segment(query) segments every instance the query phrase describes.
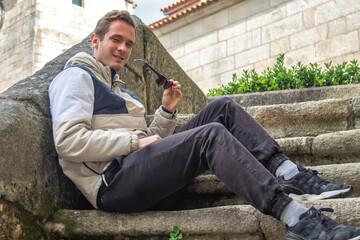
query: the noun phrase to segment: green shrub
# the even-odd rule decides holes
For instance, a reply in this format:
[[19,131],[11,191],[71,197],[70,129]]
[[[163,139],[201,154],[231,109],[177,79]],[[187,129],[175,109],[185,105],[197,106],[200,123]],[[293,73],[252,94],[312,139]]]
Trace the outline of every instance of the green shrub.
[[309,66],[304,66],[300,61],[297,65],[292,66],[288,69],[284,67],[284,53],[277,58],[277,63],[272,68],[268,68],[259,76],[254,69],[250,70],[244,70],[242,75],[239,79],[236,74],[234,74],[231,82],[218,88],[210,89],[207,96],[215,96],[235,94],[256,92],[280,90],[291,89],[297,89],[315,87],[336,85],[360,83],[360,68],[357,60],[354,60],[349,63],[345,62],[333,67],[331,62],[324,64],[326,69],[322,70],[317,63],[310,63]]

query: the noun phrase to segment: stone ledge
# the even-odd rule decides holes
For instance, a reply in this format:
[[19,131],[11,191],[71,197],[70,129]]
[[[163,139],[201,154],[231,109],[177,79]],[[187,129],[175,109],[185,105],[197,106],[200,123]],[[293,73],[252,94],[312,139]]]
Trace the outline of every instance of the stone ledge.
[[[359,180],[360,172],[360,163],[348,163],[346,164],[336,164],[330,165],[312,166],[311,169],[316,170],[322,173],[321,177],[333,181],[342,182],[346,182],[354,187],[354,191],[351,196],[360,196],[360,184]],[[227,188],[215,175],[201,175],[196,178],[189,186],[187,189],[187,192],[193,194],[221,194],[233,192]]]
[[[348,98],[352,98],[356,96],[360,96],[360,84],[353,84],[349,85],[344,85],[323,87],[288,90],[273,91],[267,92],[262,92],[242,94],[235,94],[230,97],[244,107],[264,105],[284,104],[305,102],[310,101],[316,101],[328,99]],[[220,97],[208,97],[208,100],[211,101]]]
[[[72,210],[59,210],[56,215],[61,217],[64,220],[56,223],[50,222],[47,223],[47,231],[73,239],[79,236],[85,237],[88,236],[94,237],[111,236],[121,239],[133,239],[137,238],[142,239],[167,239],[174,225],[178,226],[182,232],[189,232],[192,238],[207,239],[247,239],[276,240],[284,238],[284,224],[269,216],[265,216],[251,206],[247,205],[240,206],[229,206],[180,211],[148,212],[132,214],[109,213],[96,210],[86,210],[82,211]],[[317,201],[312,203],[308,202],[303,202],[308,208],[312,205],[318,208],[323,207],[330,207],[334,209],[335,213],[324,213],[343,224],[357,226],[360,221],[360,212],[354,210],[360,208],[360,198],[350,198],[348,199],[341,199]],[[71,219],[72,226],[66,223],[66,219]]]
[[344,98],[346,99],[332,99],[299,103],[262,106],[249,107],[245,109],[251,115],[275,138],[297,137],[306,136],[315,136],[326,133],[351,129],[353,128],[353,124],[352,99]]

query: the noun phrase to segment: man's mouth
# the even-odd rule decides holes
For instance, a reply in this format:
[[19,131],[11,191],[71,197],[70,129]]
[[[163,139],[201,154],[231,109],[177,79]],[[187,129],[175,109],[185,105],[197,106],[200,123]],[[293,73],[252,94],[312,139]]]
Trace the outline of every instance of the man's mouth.
[[124,57],[117,55],[113,55],[116,59],[120,61],[124,61],[126,59]]

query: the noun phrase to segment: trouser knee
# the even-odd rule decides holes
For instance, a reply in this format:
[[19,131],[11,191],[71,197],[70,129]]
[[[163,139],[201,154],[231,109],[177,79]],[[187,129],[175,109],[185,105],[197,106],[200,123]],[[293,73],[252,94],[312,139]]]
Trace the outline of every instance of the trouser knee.
[[218,98],[210,102],[209,104],[213,105],[213,106],[218,108],[225,105],[231,105],[229,106],[236,105],[240,105],[231,98],[229,97],[220,97],[222,98]]

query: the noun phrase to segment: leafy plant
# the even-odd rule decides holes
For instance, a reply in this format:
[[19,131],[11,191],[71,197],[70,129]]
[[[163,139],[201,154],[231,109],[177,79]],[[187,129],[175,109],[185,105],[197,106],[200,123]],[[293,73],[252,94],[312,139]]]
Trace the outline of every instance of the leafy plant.
[[276,64],[271,68],[268,67],[260,76],[254,69],[250,70],[244,70],[242,75],[239,79],[236,74],[233,74],[232,81],[227,84],[220,87],[209,90],[208,96],[215,96],[235,94],[255,92],[269,91],[289,89],[299,89],[304,88],[325,86],[360,83],[360,68],[357,60],[350,61],[350,63],[344,62],[336,66],[332,66],[332,62],[325,63],[325,68],[323,71],[317,63],[311,63],[307,66],[303,65],[301,62],[287,69],[284,65],[284,53],[277,58]]
[[[179,226],[175,226],[173,227],[173,231],[174,232],[170,233],[170,237],[169,240],[176,240],[185,238],[189,237],[189,233],[187,232],[184,233],[184,234],[180,232],[179,228],[177,227]],[[197,240],[196,238],[195,240]]]

